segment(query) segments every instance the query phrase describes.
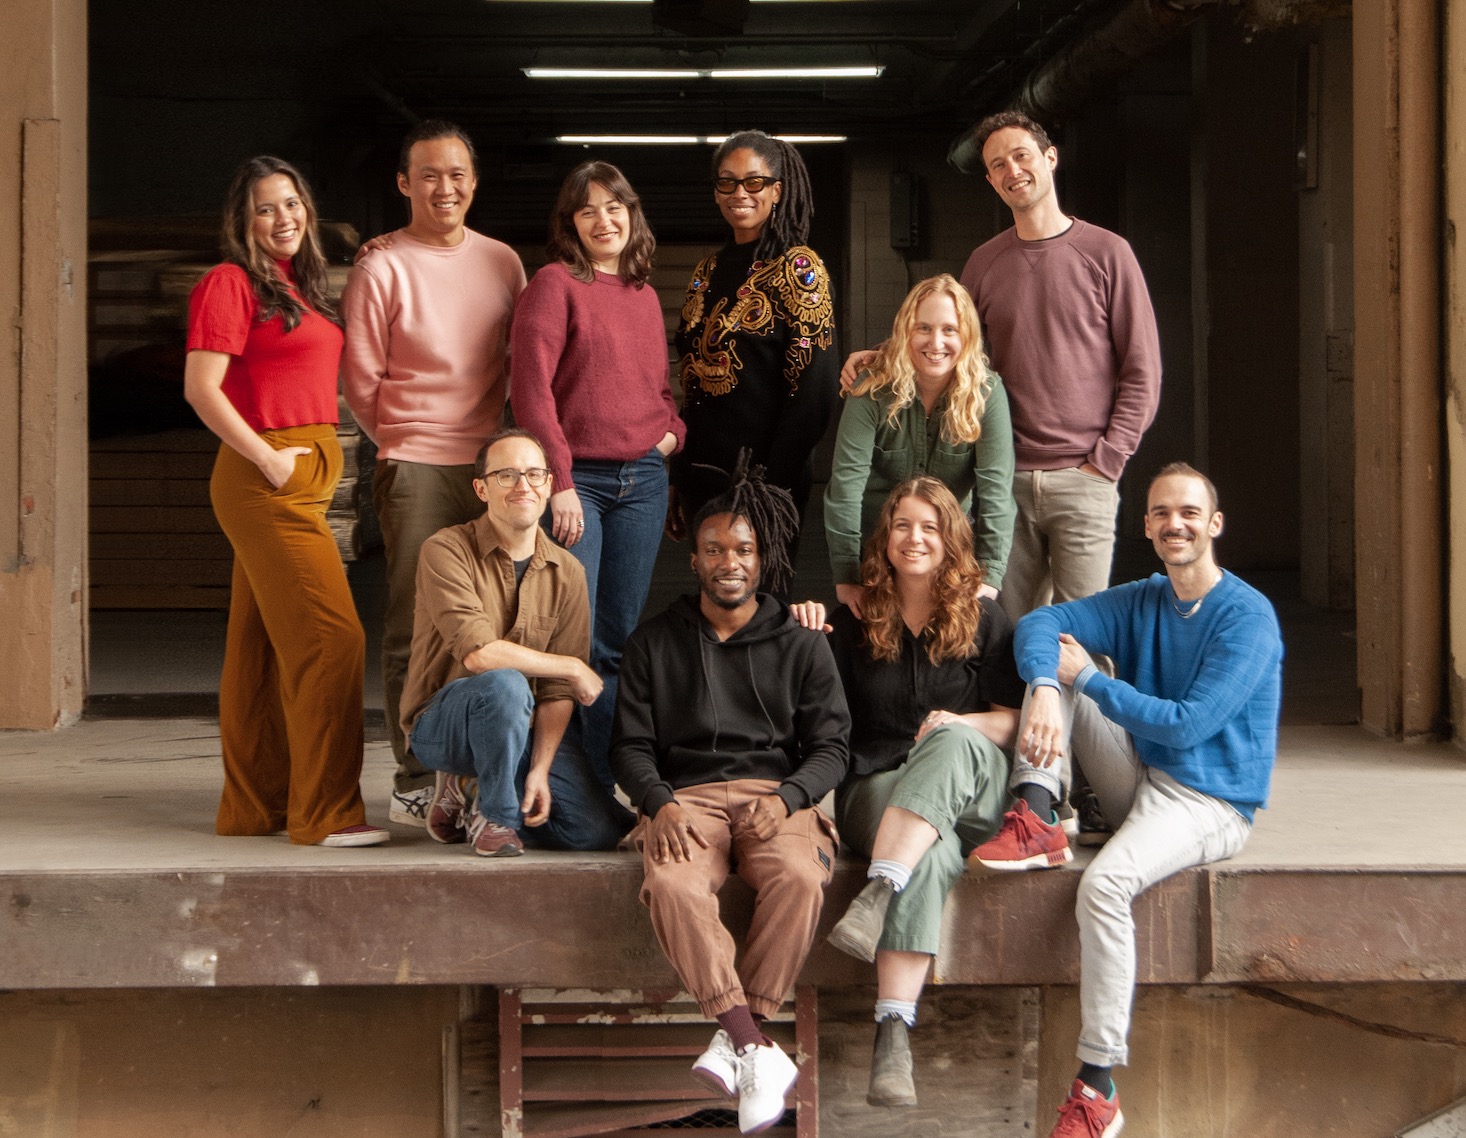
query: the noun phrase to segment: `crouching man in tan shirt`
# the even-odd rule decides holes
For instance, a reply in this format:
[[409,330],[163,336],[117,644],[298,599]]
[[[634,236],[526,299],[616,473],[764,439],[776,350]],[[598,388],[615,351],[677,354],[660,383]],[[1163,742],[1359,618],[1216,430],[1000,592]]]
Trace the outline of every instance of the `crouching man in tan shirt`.
[[490,438],[477,455],[472,489],[487,507],[473,522],[441,529],[423,544],[418,566],[412,647],[404,691],[402,727],[415,755],[437,775],[426,825],[432,837],[444,843],[468,841],[481,857],[521,854],[526,841],[554,848],[610,850],[629,829],[633,819],[603,788],[578,742],[565,736],[575,704],[590,705],[600,693],[603,681],[589,668],[589,604],[583,570],[574,557],[548,539],[538,524],[553,486],[542,447],[528,431],[504,430]]

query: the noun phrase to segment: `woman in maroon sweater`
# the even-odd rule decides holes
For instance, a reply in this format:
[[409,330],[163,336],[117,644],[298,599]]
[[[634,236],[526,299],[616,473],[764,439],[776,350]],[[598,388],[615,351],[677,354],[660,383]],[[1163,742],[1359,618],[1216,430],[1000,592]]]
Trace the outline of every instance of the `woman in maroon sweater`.
[[645,604],[667,508],[666,457],[679,448],[686,433],[668,383],[669,359],[665,327],[657,294],[648,283],[655,243],[636,194],[617,167],[593,160],[580,165],[565,179],[550,220],[549,263],[535,275],[517,302],[511,339],[511,401],[516,422],[536,435],[544,448],[554,481],[545,525],[584,565],[592,610],[591,666],[606,683],[601,697],[583,713],[583,742],[599,777],[609,790],[614,784],[607,761],[621,651]]
[[220,835],[268,835],[285,829],[296,844],[363,847],[388,841],[388,831],[366,824],[359,783],[363,754],[362,700],[364,639],[341,560],[324,516],[343,469],[337,437],[337,374],[344,337],[325,292],[325,263],[315,229],[316,213],[308,188],[296,169],[276,157],[251,158],[237,171],[226,200],[222,239],[226,261],[206,274],[190,296],[184,394],[201,419],[222,441],[209,487],[215,513],[235,552],[225,659],[220,685],[220,730],[225,782],[215,826]]

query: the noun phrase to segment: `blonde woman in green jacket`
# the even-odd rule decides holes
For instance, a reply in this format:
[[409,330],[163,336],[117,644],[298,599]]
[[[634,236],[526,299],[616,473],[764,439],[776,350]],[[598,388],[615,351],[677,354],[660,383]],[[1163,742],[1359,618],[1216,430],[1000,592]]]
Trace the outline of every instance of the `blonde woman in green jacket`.
[[1011,492],[1014,460],[1009,408],[1000,377],[987,366],[978,317],[969,294],[952,276],[945,274],[919,282],[902,303],[891,336],[847,395],[838,430],[832,473],[825,495],[825,526],[838,600],[859,615],[865,589],[859,570],[862,544],[870,536],[890,489],[907,479],[924,473],[943,481],[974,519],[974,552],[985,570],[984,596],[998,595],[1012,543],[1015,509]]

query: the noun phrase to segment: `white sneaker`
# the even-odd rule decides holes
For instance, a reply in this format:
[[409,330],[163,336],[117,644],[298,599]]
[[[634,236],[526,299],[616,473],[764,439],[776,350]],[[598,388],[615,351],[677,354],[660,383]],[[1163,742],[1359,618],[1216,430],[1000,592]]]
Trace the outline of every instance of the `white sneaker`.
[[715,1033],[707,1049],[693,1064],[692,1073],[695,1078],[714,1092],[732,1099],[738,1095],[739,1058],[726,1031],[720,1028]]
[[798,1068],[776,1044],[751,1045],[738,1055],[739,1125],[741,1133],[748,1134],[762,1131],[780,1121],[786,1109],[785,1096],[798,1077]]
[[426,829],[426,816],[433,796],[434,786],[430,785],[406,791],[394,791],[391,797],[388,816],[390,822]]

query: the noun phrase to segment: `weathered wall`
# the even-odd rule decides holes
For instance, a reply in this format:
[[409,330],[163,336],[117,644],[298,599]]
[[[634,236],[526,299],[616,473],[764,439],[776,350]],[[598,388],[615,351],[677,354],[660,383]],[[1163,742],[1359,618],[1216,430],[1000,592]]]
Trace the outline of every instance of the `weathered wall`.
[[457,988],[269,990],[14,992],[0,994],[0,1133],[58,1138],[216,1138],[221,1135],[317,1138],[433,1138],[443,1132],[442,1032],[459,1018]]
[[[1383,1138],[1465,1095],[1466,990],[1454,984],[1399,983],[1346,986],[1284,986],[1277,991],[1312,1006],[1306,1010],[1282,1006],[1241,989],[1143,987],[1137,992],[1129,1066],[1115,1070],[1129,1138]],[[1040,1135],[1075,1074],[1074,1045],[1079,1025],[1077,988],[1046,988],[1039,1053],[1038,1114]],[[1330,1014],[1401,1032],[1395,1038]]]
[[0,357],[0,496],[0,628],[5,629],[0,657],[0,727],[51,728],[79,716],[85,692],[85,491],[86,63],[86,0],[15,0],[7,5],[0,49],[0,309],[10,330]]
[[1448,589],[1450,710],[1456,744],[1466,746],[1466,11],[1459,5],[1446,5],[1443,44],[1445,196],[1444,252],[1446,288],[1446,353],[1445,435],[1448,451],[1449,580]]
[[1442,408],[1440,61],[1440,5],[1433,0],[1381,0],[1353,8],[1353,89],[1356,492],[1356,551],[1359,673],[1363,723],[1384,734],[1409,738],[1430,737],[1443,730],[1445,710],[1445,547],[1443,539]]

